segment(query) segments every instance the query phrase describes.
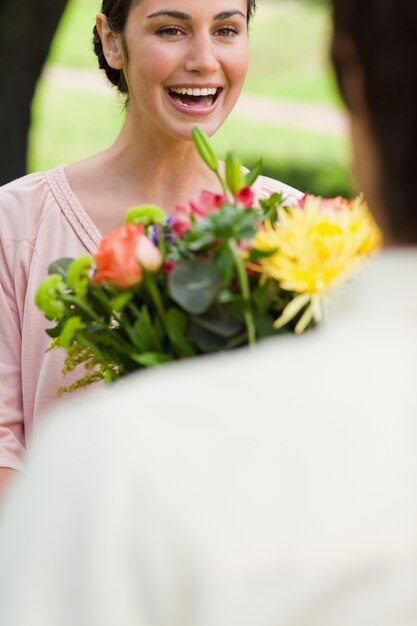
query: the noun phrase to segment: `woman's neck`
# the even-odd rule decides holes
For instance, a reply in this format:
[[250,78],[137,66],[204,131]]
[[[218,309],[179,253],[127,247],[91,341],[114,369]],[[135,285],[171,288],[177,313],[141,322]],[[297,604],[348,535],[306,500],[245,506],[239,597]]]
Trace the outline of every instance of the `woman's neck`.
[[174,140],[158,132],[150,133],[130,125],[127,118],[126,122],[114,144],[106,150],[70,167],[66,171],[71,187],[85,209],[102,233],[105,234],[122,223],[127,208],[141,204],[150,203],[160,205],[167,213],[171,213],[179,203],[183,205],[196,198],[203,188],[220,194],[221,186],[214,173],[205,165],[191,141]]
[[109,163],[109,169],[130,188],[133,194],[143,198],[143,202],[151,202],[163,206],[167,212],[171,212],[177,204],[186,202],[196,196],[203,188],[220,193],[219,183],[212,171],[205,165],[191,141],[173,139],[164,135],[159,131],[151,133],[145,129],[131,128],[127,120],[119,136],[113,145],[103,154]]

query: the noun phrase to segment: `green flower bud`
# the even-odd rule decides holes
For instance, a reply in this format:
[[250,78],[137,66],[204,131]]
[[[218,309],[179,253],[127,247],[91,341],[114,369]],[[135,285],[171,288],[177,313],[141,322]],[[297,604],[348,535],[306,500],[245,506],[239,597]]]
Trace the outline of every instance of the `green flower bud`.
[[209,137],[207,135],[203,130],[197,127],[193,127],[192,132],[192,136],[194,144],[199,154],[208,167],[213,171],[216,172],[218,171],[218,160],[216,155],[210,143]]
[[72,288],[76,296],[82,298],[87,294],[88,286],[90,279],[88,270],[92,267],[92,257],[88,256],[84,256],[72,261],[68,268],[66,280],[68,285]]
[[244,175],[242,171],[242,164],[235,151],[227,153],[226,162],[226,181],[229,188],[234,197],[245,185],[245,179]]
[[57,274],[50,274],[43,280],[38,289],[35,298],[35,303],[44,313],[47,318],[51,320],[58,320],[65,316],[65,306],[61,299],[61,295],[65,294],[65,284],[63,281],[61,276]]
[[59,337],[59,343],[62,347],[67,348],[71,345],[74,337],[78,330],[82,330],[85,328],[85,324],[84,324],[79,316],[75,316],[70,318],[66,321],[62,330]]
[[166,223],[167,217],[166,213],[161,208],[156,205],[150,204],[146,204],[135,207],[133,207],[126,212],[124,219],[125,223],[141,224],[145,225],[154,224],[159,224],[163,225]]

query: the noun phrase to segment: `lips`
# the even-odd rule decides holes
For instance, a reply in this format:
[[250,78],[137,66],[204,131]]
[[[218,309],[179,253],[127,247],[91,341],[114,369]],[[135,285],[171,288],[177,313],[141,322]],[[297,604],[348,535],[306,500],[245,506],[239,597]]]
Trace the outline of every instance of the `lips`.
[[222,91],[222,87],[201,86],[203,87],[174,86],[167,89],[166,92],[171,103],[178,109],[184,112],[196,114],[203,114],[206,112],[211,112],[219,96]]

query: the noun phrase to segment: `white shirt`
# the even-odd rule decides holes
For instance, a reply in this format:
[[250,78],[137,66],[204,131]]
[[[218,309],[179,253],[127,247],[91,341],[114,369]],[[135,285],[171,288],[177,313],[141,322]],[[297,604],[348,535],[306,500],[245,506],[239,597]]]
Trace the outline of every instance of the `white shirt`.
[[29,460],[28,475],[12,488],[0,529],[0,625],[13,626],[415,626],[417,619],[417,248],[382,252],[332,303],[328,322],[302,337],[287,336],[266,341],[253,349],[193,360],[132,376],[93,400],[76,400],[51,413]]

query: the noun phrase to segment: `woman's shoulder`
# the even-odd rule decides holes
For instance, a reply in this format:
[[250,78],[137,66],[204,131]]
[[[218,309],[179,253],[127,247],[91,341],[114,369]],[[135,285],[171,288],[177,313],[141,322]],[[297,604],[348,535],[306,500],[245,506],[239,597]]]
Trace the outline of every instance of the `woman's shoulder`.
[[37,238],[41,226],[49,223],[48,218],[59,213],[59,208],[54,194],[48,179],[57,167],[52,170],[32,173],[10,182],[0,187],[0,246],[2,252],[12,265],[15,265],[16,260],[22,256],[22,250],[32,249]]
[[57,202],[50,183],[51,176],[63,166],[59,166],[51,170],[32,173],[10,182],[0,187],[0,235],[15,233],[27,235],[35,230],[48,212],[57,208]]
[[268,197],[274,193],[281,193],[285,202],[289,204],[295,204],[304,194],[304,193],[278,180],[265,176],[259,176],[252,188],[257,198],[264,198]]
[[48,189],[47,172],[42,172],[31,173],[7,183],[0,187],[0,206],[3,211],[8,208],[11,204],[29,202],[32,206],[40,200],[44,199]]

